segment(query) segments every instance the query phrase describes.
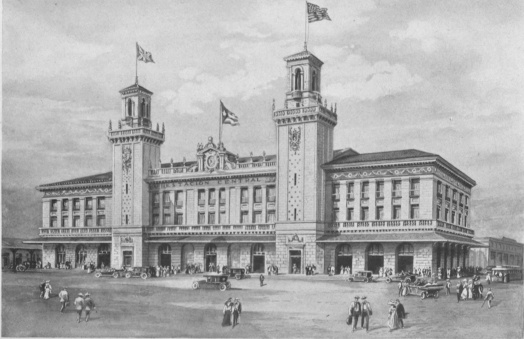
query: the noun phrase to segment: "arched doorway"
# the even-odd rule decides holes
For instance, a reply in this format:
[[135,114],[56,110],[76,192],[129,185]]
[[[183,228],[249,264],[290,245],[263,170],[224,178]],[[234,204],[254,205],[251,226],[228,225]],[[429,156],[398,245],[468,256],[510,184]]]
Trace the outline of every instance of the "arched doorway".
[[265,271],[265,249],[263,244],[255,244],[252,248],[252,269],[254,273],[264,273]]
[[163,244],[159,246],[158,253],[158,262],[160,266],[171,266],[171,249],[170,245],[166,244]]
[[217,261],[217,252],[216,254],[217,249],[216,245],[212,244],[207,244],[205,247],[204,253],[205,257],[205,266],[204,270],[208,272],[214,267],[216,267]]
[[76,267],[80,267],[85,264],[86,264],[87,260],[87,250],[85,246],[83,245],[78,245],[76,249],[76,258],[75,263],[76,261]]
[[379,243],[373,243],[368,246],[366,251],[367,263],[367,270],[373,271],[374,274],[378,274],[380,267],[384,267],[384,253],[383,246]]
[[185,244],[182,248],[182,256],[181,265],[183,270],[186,270],[188,266],[194,263],[194,248],[192,244]]
[[107,244],[103,244],[99,246],[98,251],[98,258],[97,267],[101,269],[102,263],[104,267],[110,267],[110,253],[111,255],[110,246]]
[[352,250],[350,245],[348,244],[342,244],[337,247],[336,251],[335,268],[336,273],[340,274],[341,269],[342,265],[345,268],[349,266],[351,271],[351,273],[353,273],[352,268]]
[[228,262],[227,266],[230,268],[237,268],[241,267],[240,256],[240,244],[231,244],[228,249]]
[[412,245],[408,243],[402,243],[397,248],[397,272],[413,272],[414,254],[414,250]]
[[56,257],[55,267],[59,267],[59,265],[65,265],[66,259],[66,253],[64,245],[60,245],[56,247]]

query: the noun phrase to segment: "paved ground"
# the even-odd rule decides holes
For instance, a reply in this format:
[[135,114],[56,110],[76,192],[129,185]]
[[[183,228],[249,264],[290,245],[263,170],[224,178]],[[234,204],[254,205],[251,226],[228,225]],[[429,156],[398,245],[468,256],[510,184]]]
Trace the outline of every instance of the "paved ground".
[[[346,283],[338,277],[318,276],[311,277],[281,276],[267,276],[266,285],[261,288],[256,277],[232,282],[233,289],[226,292],[190,289],[191,281],[200,277],[181,275],[175,277],[143,280],[131,279],[96,278],[81,271],[51,271],[18,273],[4,272],[2,276],[2,336],[19,337],[261,337],[269,338],[286,337],[367,337],[438,338],[522,338],[524,320],[522,282],[507,284],[492,284],[496,298],[492,309],[482,308],[480,300],[457,303],[455,295],[423,300],[415,296],[402,298],[408,315],[405,329],[389,333],[386,325],[388,299],[396,298],[396,284],[376,283]],[[71,306],[65,314],[59,313],[58,290],[64,284],[72,295],[87,291],[91,293],[99,309],[89,322],[76,323],[76,313]],[[352,334],[345,322],[348,306],[354,295],[367,296],[374,310],[368,335],[361,329]],[[240,325],[234,329],[221,327],[223,302],[229,297],[239,297],[244,305]],[[38,284],[43,278],[50,279],[55,297],[45,301],[38,298]]]

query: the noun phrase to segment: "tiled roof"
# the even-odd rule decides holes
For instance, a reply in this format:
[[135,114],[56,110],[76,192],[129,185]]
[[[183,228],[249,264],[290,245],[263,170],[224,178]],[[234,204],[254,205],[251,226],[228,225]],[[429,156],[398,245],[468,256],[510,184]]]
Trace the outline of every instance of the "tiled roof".
[[296,53],[284,58],[285,61],[291,61],[307,59],[311,59],[315,61],[321,65],[323,65],[323,62],[317,57],[307,50],[303,50],[302,52]]
[[410,159],[431,158],[435,158],[439,156],[439,155],[426,152],[414,149],[406,149],[408,150],[389,151],[385,152],[369,153],[365,153],[359,154],[353,151],[355,153],[349,152],[342,154],[330,162],[329,162],[324,165],[350,164],[355,163],[373,162],[390,161],[405,160]]
[[133,85],[127,87],[121,90],[120,91],[121,94],[123,94],[126,92],[128,92],[136,90],[140,90],[147,93],[152,94],[154,93],[145,88],[137,84],[133,84]]
[[346,148],[344,149],[334,150],[333,153],[333,160],[337,159],[341,157],[344,157],[356,155],[360,154],[351,148]]
[[30,250],[40,250],[42,249],[40,245],[26,244],[22,242],[26,240],[24,239],[12,238],[2,238],[2,248],[5,249],[9,249]]
[[36,189],[45,189],[46,187],[59,186],[64,186],[84,184],[105,183],[111,184],[112,180],[112,172],[108,172],[99,174],[83,177],[52,183],[40,185]]

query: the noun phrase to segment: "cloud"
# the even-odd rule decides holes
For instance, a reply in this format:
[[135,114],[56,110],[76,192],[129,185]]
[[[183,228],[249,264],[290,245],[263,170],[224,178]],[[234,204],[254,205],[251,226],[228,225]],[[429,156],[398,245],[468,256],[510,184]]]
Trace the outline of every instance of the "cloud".
[[200,73],[200,69],[196,67],[187,67],[185,68],[179,72],[179,77],[184,80],[192,80],[194,79],[196,75]]

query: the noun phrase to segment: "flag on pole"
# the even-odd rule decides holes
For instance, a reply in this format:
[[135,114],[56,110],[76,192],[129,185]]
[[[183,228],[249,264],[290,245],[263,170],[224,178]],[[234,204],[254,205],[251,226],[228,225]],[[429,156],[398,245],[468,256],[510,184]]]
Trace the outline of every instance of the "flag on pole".
[[152,62],[154,63],[154,61],[151,53],[146,51],[140,46],[136,43],[137,56],[137,60],[145,62],[145,63]]
[[223,101],[220,101],[220,105],[222,121],[222,124],[229,124],[233,126],[239,125],[238,118],[235,114],[226,108],[222,102]]
[[317,5],[307,2],[308,23],[324,20],[325,19],[331,21],[330,17],[327,13],[327,8],[321,8]]

